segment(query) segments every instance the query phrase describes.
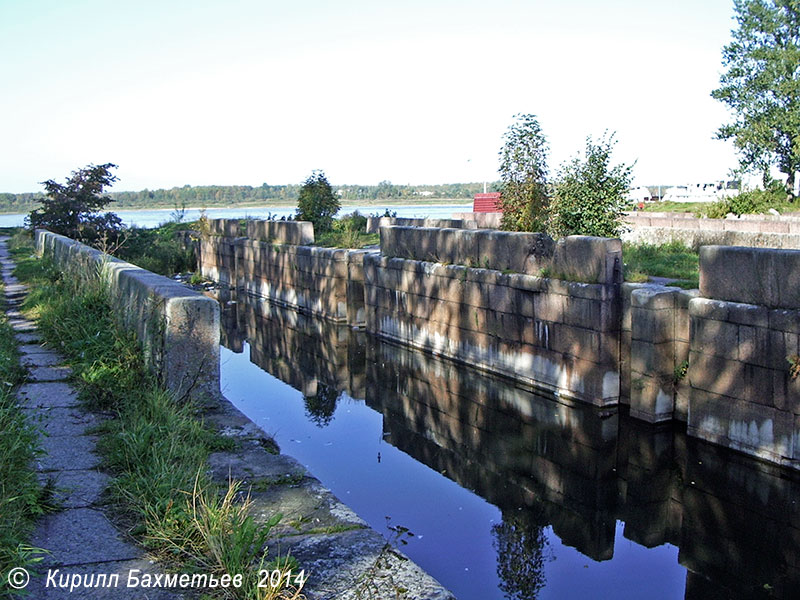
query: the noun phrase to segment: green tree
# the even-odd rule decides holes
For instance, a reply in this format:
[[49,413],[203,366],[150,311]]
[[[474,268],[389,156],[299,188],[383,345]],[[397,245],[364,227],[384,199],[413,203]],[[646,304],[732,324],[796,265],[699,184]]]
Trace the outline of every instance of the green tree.
[[333,218],[340,208],[340,202],[326,178],[325,174],[319,170],[315,170],[304,182],[299,193],[296,219],[312,222],[316,233],[322,233],[332,230]]
[[555,185],[554,193],[550,206],[550,232],[556,237],[571,235],[590,235],[608,237],[618,237],[627,203],[626,196],[630,188],[633,165],[621,164],[611,167],[611,154],[616,141],[613,134],[604,136],[596,142],[589,136],[586,141],[584,157],[578,156],[562,167]]
[[51,180],[42,182],[46,195],[41,201],[41,207],[31,212],[26,219],[28,225],[32,228],[44,228],[71,238],[91,242],[105,236],[115,239],[123,225],[118,216],[112,212],[100,213],[113,200],[103,193],[105,188],[112,185],[118,179],[110,170],[117,167],[113,162],[100,165],[91,165],[73,172],[63,185]]
[[517,114],[515,120],[503,136],[504,144],[500,152],[501,206],[503,211],[502,228],[515,231],[545,231],[549,199],[548,194],[547,169],[548,144],[536,117],[531,114]]
[[751,172],[765,172],[774,165],[786,176],[786,191],[789,199],[793,201],[795,176],[800,164],[800,2],[796,0],[733,0],[737,28],[733,30],[731,43],[724,47],[722,63],[726,70],[720,77],[721,87],[712,92],[712,97],[727,104],[733,113],[734,121],[721,127],[717,133],[718,139],[732,139],[739,152],[741,167]]

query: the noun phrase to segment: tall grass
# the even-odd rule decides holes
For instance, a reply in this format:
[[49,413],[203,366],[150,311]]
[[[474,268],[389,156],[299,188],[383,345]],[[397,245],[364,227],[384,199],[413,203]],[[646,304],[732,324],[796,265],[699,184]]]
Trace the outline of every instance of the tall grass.
[[650,276],[664,277],[678,280],[680,287],[693,288],[699,287],[699,254],[680,242],[672,242],[659,245],[626,243],[623,247],[623,259],[625,263],[625,281],[647,281]]
[[[3,315],[0,319],[0,577],[4,577],[11,568],[32,566],[39,561],[41,552],[29,546],[28,541],[36,519],[50,508],[50,487],[40,485],[34,469],[34,460],[40,450],[38,433],[28,422],[19,407],[15,393],[17,385],[25,380],[25,370],[21,367],[12,329]],[[5,581],[1,581],[0,590],[5,589]],[[0,302],[0,308],[4,309],[4,303]]]
[[[63,351],[74,371],[82,400],[110,416],[98,430],[102,435],[98,444],[105,466],[114,476],[107,495],[117,517],[140,542],[163,560],[180,570],[200,570],[217,574],[256,573],[265,560],[267,535],[279,517],[259,526],[248,514],[249,504],[240,498],[238,482],[219,487],[206,472],[209,452],[230,448],[231,442],[204,427],[197,406],[179,401],[158,386],[146,369],[136,340],[116,327],[106,293],[99,280],[79,281],[62,277],[44,260],[27,259],[21,263],[18,274],[35,284],[24,305],[28,313],[36,317],[45,340]],[[299,596],[287,588],[258,588],[252,576],[244,587],[220,591],[240,598],[257,599]]]

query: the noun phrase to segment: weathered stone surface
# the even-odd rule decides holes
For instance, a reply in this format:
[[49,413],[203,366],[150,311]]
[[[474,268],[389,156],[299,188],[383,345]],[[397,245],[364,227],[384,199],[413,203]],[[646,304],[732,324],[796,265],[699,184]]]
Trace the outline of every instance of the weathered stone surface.
[[739,355],[739,326],[734,323],[712,319],[692,317],[690,325],[690,336],[693,350],[707,354],[737,360]]
[[216,479],[224,481],[231,477],[245,483],[257,481],[268,483],[272,482],[301,481],[306,475],[305,470],[299,462],[285,454],[273,455],[265,452],[263,446],[259,441],[243,440],[241,448],[234,453],[230,452],[215,452],[209,458],[209,469]]
[[311,536],[299,536],[281,539],[281,550],[290,552],[305,568],[310,577],[303,591],[311,599],[354,599],[367,597],[392,598],[396,596],[398,588],[406,589],[405,596],[419,600],[454,600],[453,596],[437,582],[390,545],[387,540],[372,530],[355,530],[336,534]]
[[35,382],[47,382],[62,381],[67,379],[72,375],[72,371],[69,367],[63,366],[57,366],[53,367],[33,367],[29,369],[28,380]]
[[37,343],[41,341],[41,337],[38,333],[32,332],[27,333],[15,333],[15,338],[19,343],[26,344]]
[[64,362],[64,358],[59,354],[51,350],[44,349],[38,346],[33,347],[33,351],[26,352],[22,349],[27,347],[23,346],[21,349],[21,357],[20,361],[24,366],[33,367],[46,367],[59,365]]
[[672,420],[674,411],[674,400],[672,383],[671,379],[651,376],[649,374],[632,370],[631,379],[630,414],[634,417],[652,423],[662,422]]
[[41,436],[40,441],[44,454],[37,458],[37,466],[39,471],[43,472],[54,471],[85,470],[97,468],[100,462],[99,458],[94,452],[96,438],[87,435],[79,436]]
[[41,520],[31,542],[33,546],[44,548],[50,552],[43,559],[43,565],[52,565],[67,566],[98,562],[136,559],[140,557],[141,551],[131,544],[121,540],[119,534],[101,511],[87,508],[76,508],[45,515]]
[[328,533],[339,530],[368,528],[367,523],[341,502],[317,480],[311,477],[307,477],[298,483],[291,484],[259,485],[246,489],[252,502],[252,508],[250,512],[257,521],[265,522],[278,513],[283,515],[282,520],[271,530],[276,537],[315,533]]
[[261,240],[269,242],[276,242],[284,244],[297,245],[306,245],[314,243],[314,234],[313,223],[306,221],[282,221],[248,220],[246,230],[246,237],[252,240]]
[[570,236],[561,239],[556,243],[551,266],[552,270],[557,278],[562,278],[573,281],[580,281],[592,283],[611,283],[620,284],[622,280],[622,246],[620,240],[587,236]]
[[215,301],[189,289],[179,283],[106,255],[66,237],[39,230],[36,239],[38,252],[51,258],[62,268],[79,277],[94,275],[101,266],[101,275],[109,287],[112,305],[123,326],[136,332],[144,351],[147,365],[162,378],[166,387],[179,397],[186,395],[200,399],[219,395],[219,306]]
[[633,339],[631,343],[631,369],[641,374],[646,374],[656,376],[671,377],[674,371],[674,345],[672,341],[668,341],[656,344],[646,341]]
[[703,297],[764,306],[771,308],[800,308],[800,250],[782,250],[757,248],[714,246],[704,246],[700,252],[700,292]]
[[242,227],[240,219],[208,219],[208,225],[211,235],[217,236],[232,237],[234,238],[242,235]]
[[689,415],[687,430],[691,435],[762,458],[779,463],[784,459],[792,457],[792,445],[794,422],[794,417],[791,413],[740,400],[713,394],[701,394],[696,399],[693,395],[689,408]]
[[47,436],[74,436],[83,435],[102,421],[94,414],[76,407],[37,407],[30,409],[23,409],[29,421]]
[[22,385],[18,390],[18,397],[23,408],[46,407],[73,407],[79,404],[77,393],[70,385],[64,382],[54,382],[46,383],[30,383]]
[[39,480],[44,484],[51,480],[55,487],[54,500],[61,508],[84,508],[93,506],[99,502],[103,492],[111,478],[104,473],[94,470],[75,470],[71,471],[39,473]]
[[458,218],[448,219],[416,218],[384,217],[367,217],[366,233],[377,233],[383,227],[397,226],[410,227],[443,228],[468,229],[476,229],[478,225],[475,220],[466,220]]

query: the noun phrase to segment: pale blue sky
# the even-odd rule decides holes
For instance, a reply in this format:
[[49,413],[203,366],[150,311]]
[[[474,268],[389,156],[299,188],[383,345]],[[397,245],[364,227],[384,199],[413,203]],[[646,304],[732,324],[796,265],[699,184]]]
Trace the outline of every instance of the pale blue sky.
[[721,48],[729,40],[733,13],[731,0],[613,1],[380,1],[247,0],[199,1],[0,0],[0,192],[36,191],[44,178],[61,179],[86,163],[119,163],[117,190],[212,184],[300,183],[313,169],[324,169],[332,184],[392,182],[417,184],[496,180],[498,149],[515,112],[536,113],[551,145],[551,171],[582,149],[586,135],[600,136],[606,129],[618,132],[617,160],[637,163],[634,171],[638,184],[681,183],[722,179],[737,162],[729,144],[712,139],[715,130],[727,117],[726,109],[708,95],[719,81]]

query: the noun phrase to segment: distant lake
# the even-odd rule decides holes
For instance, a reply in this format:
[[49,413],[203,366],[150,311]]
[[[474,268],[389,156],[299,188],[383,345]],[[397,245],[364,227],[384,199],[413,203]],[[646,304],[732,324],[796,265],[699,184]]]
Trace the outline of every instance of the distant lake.
[[[343,207],[340,211],[340,215],[349,214],[356,210],[365,215],[383,214],[386,209],[397,213],[397,217],[416,218],[451,218],[453,212],[469,212],[473,209],[471,202],[460,204],[377,206],[353,206]],[[227,218],[243,218],[247,217],[264,218],[274,214],[277,218],[292,216],[296,211],[294,207],[248,207],[244,208],[209,208],[204,211],[210,219]],[[115,211],[125,225],[148,228],[157,226],[171,219],[174,209],[156,209],[152,210],[123,210]],[[26,214],[0,214],[0,227],[23,226]],[[184,216],[184,221],[192,221],[198,219],[201,213],[200,209],[187,209]]]

